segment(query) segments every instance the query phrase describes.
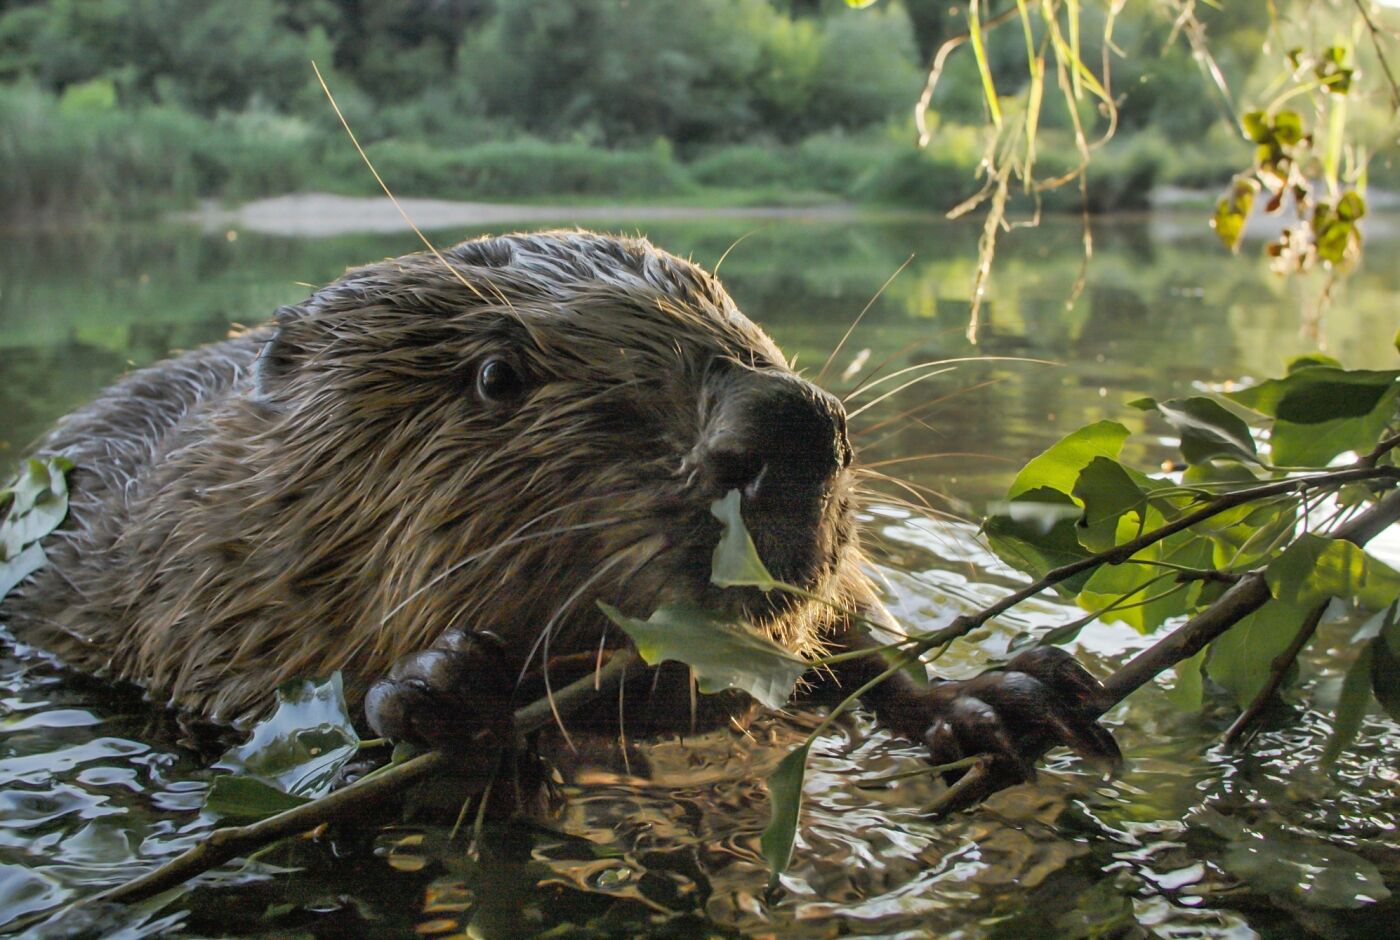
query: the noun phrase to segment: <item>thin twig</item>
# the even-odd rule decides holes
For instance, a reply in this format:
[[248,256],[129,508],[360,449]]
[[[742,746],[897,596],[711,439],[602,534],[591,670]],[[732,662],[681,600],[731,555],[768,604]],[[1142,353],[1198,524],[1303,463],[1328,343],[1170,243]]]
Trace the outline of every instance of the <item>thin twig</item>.
[[1228,747],[1233,747],[1252,726],[1279,689],[1290,667],[1313,636],[1328,606],[1328,602],[1322,602],[1308,613],[1288,648],[1274,658],[1270,665],[1270,674],[1267,682],[1225,732],[1222,741]]
[[1380,44],[1381,31],[1370,15],[1364,0],[1354,0],[1354,4],[1369,30],[1374,50],[1378,60],[1384,72],[1390,87],[1390,96],[1393,109],[1400,111],[1400,87],[1393,73],[1387,58]]

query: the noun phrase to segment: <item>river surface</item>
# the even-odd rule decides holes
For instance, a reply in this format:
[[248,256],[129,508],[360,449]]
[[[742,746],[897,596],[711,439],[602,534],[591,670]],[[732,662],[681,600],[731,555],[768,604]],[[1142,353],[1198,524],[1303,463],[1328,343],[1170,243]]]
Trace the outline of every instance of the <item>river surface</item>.
[[[476,847],[447,820],[286,844],[140,908],[68,914],[39,936],[346,936],[1062,936],[1383,936],[1400,913],[1396,900],[1328,908],[1296,883],[1350,875],[1352,860],[1363,857],[1400,890],[1396,726],[1375,713],[1332,774],[1315,768],[1330,725],[1328,715],[1285,708],[1243,755],[1213,747],[1230,713],[1183,714],[1148,687],[1108,716],[1129,761],[1111,780],[1066,753],[1054,753],[1038,783],[1003,792],[978,811],[934,822],[922,810],[939,788],[925,776],[890,777],[920,767],[920,748],[884,733],[861,711],[834,726],[814,748],[796,857],[777,894],[767,899],[758,839],[768,813],[763,778],[815,721],[802,713],[764,719],[748,738],[724,733],[636,744],[630,766],[560,755],[557,805],[528,824],[488,828]],[[1162,398],[1280,373],[1286,358],[1319,345],[1351,368],[1394,368],[1399,279],[1393,223],[1373,225],[1365,263],[1317,317],[1320,282],[1275,280],[1251,242],[1232,260],[1193,214],[1100,222],[1091,265],[1076,297],[1083,248],[1077,222],[1052,222],[1005,236],[982,312],[978,349],[965,339],[978,229],[930,220],[828,216],[600,219],[594,209],[589,226],[649,235],[659,245],[719,271],[737,302],[814,376],[880,286],[912,255],[826,370],[826,385],[849,390],[866,368],[977,356],[852,418],[860,459],[894,476],[865,512],[896,612],[926,629],[994,601],[1021,580],[981,547],[971,524],[1027,459],[1076,426],[1111,417],[1140,430],[1144,417],[1124,403],[1145,395]],[[129,369],[257,322],[352,265],[420,248],[412,233],[292,235],[217,226],[149,225],[0,235],[0,457],[12,464],[50,422]],[[134,696],[67,673],[43,654],[0,639],[0,923],[47,909],[141,873],[205,837],[215,822],[198,810],[213,772],[180,743],[171,718]],[[1049,598],[1026,604],[952,650],[941,665],[954,675],[974,672],[1020,631],[1076,619],[1082,612]],[[1120,624],[1086,629],[1073,649],[1101,675],[1150,642]],[[1331,625],[1318,643],[1333,656],[1304,663],[1303,680],[1325,696],[1339,681],[1331,662],[1349,663],[1350,624]],[[1240,881],[1242,845],[1259,836],[1297,878]],[[1153,467],[1170,452],[1151,440],[1126,456]],[[441,245],[482,232],[458,227],[429,233]],[[925,494],[933,511],[915,515],[905,503]]]

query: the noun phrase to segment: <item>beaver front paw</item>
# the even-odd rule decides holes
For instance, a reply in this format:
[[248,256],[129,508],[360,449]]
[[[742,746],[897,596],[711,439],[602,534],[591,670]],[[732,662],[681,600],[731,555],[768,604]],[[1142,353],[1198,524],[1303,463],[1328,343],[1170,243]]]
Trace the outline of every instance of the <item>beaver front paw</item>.
[[[1117,767],[1122,755],[1112,735],[1096,720],[1111,703],[1106,688],[1063,649],[1047,646],[1016,655],[1004,669],[985,673],[970,680],[944,682],[930,691],[931,722],[923,736],[935,763],[944,764],[981,754],[992,755],[983,784],[966,795],[969,803],[1005,787],[1035,778],[1035,762],[1050,746],[1067,745],[1086,758],[1106,761]],[[960,771],[947,775],[954,780]]]
[[404,656],[393,665],[388,675],[372,684],[365,698],[365,711],[369,724],[377,734],[397,742],[407,742],[460,751],[483,746],[501,748],[513,741],[512,698],[515,677],[499,638],[487,632],[449,631],[428,649]]

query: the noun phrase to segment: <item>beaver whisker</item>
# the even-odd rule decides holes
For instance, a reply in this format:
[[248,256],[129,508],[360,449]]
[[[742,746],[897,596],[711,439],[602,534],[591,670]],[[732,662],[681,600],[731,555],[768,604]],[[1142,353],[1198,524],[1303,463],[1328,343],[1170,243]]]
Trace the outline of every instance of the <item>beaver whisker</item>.
[[[908,419],[914,421],[920,426],[936,434],[940,432],[917,415],[932,410],[943,403],[962,395],[1006,381],[1006,377],[997,377],[957,389],[949,393],[925,401],[905,411],[864,427],[853,433],[852,437],[859,437]],[[875,447],[889,439],[893,435],[889,435],[876,441]],[[895,432],[902,431],[902,428],[897,428]]]
[[819,385],[833,362],[864,317],[887,288],[912,261],[915,256],[912,252],[896,269],[877,290],[853,321],[830,354],[815,378],[813,382]]
[[616,553],[601,565],[587,578],[558,606],[528,654],[524,665],[516,681],[517,688],[523,679],[536,653],[542,647],[542,669],[547,699],[556,724],[569,747],[576,750],[554,699],[549,666],[549,655],[550,639],[561,617],[604,575],[627,557],[627,550]]
[[629,520],[624,517],[616,517],[597,520],[530,533],[526,535],[519,535],[524,529],[545,517],[576,506],[578,501],[567,506],[558,507],[533,519],[519,528],[508,538],[488,548],[459,560],[413,591],[381,617],[379,626],[383,627],[394,616],[415,599],[467,565],[487,559],[503,549],[544,537],[612,525]]
[[953,370],[952,366],[944,368],[922,374],[877,397],[858,408],[847,413],[847,419],[852,420],[879,404],[905,390],[926,380]]
[[982,362],[1019,362],[1050,365],[1060,365],[1057,361],[1022,357],[988,356],[973,356],[971,357],[958,357],[926,361],[909,366],[872,381],[864,381],[848,392],[842,399],[843,404],[876,387],[910,372],[925,368],[951,366],[967,363]]

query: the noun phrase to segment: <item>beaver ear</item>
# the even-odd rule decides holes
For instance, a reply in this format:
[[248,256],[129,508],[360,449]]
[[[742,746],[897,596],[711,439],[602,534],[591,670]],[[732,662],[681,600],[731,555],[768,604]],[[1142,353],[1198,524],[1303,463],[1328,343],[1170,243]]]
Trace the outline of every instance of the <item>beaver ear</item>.
[[256,398],[267,398],[290,376],[296,372],[307,355],[308,324],[309,316],[305,307],[297,305],[285,305],[275,312],[272,337],[263,345],[254,363],[253,374]]

